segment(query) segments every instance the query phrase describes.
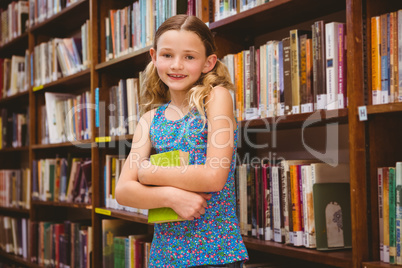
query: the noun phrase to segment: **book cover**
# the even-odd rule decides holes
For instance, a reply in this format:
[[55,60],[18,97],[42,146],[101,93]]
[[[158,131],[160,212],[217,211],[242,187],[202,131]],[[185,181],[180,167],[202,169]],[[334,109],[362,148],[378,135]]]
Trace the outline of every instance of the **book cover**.
[[317,183],[313,185],[314,213],[315,217],[316,237],[316,242],[317,250],[333,250],[343,248],[351,248],[351,232],[350,187],[349,183]]
[[349,174],[349,164],[340,164],[334,167],[324,163],[311,164],[311,173],[313,185],[314,220],[316,231],[316,246],[318,250],[332,250],[351,247],[351,214]]
[[[152,165],[161,166],[179,166],[184,165],[188,163],[189,153],[178,150],[171,151],[152,155],[151,154],[150,161]],[[183,220],[173,209],[169,208],[157,208],[153,209],[149,209],[148,216],[148,223],[159,223],[173,221],[178,221]]]

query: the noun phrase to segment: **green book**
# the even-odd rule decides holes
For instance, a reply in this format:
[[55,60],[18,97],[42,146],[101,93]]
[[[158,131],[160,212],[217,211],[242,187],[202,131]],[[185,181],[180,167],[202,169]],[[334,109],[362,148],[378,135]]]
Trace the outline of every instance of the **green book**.
[[[180,150],[171,151],[152,155],[151,154],[150,161],[152,165],[161,166],[179,166],[188,164],[189,154],[188,152],[184,152]],[[149,209],[148,216],[148,223],[159,223],[176,221],[180,221],[184,220],[171,208],[164,207],[162,208]]]
[[317,183],[313,185],[313,193],[314,213],[316,232],[316,244],[317,250],[334,250],[344,248],[351,248],[351,214],[350,191],[350,187],[349,183]]

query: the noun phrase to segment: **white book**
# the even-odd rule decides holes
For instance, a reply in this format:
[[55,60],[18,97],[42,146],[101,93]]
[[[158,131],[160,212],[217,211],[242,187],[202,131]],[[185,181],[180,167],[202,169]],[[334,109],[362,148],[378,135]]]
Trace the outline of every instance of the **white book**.
[[24,87],[24,79],[25,79],[23,71],[25,68],[25,57],[21,56],[13,55],[11,59],[11,74],[10,87],[7,92],[7,97],[9,97],[18,93],[19,92],[23,91]]
[[339,106],[338,99],[338,28],[339,22],[331,22],[325,24],[325,30],[326,68],[326,75],[327,97],[327,110],[331,110],[338,109],[338,104]]
[[[56,110],[56,105],[57,101],[62,100],[64,101],[75,97],[73,94],[61,93],[45,92],[45,98],[47,118],[48,122],[49,134],[49,143],[59,143],[65,141],[63,137],[67,134],[66,128],[58,126],[58,124],[62,124],[62,122],[58,122],[57,117],[58,119],[57,113],[62,111]],[[65,121],[69,120],[73,113],[69,111],[66,115]]]

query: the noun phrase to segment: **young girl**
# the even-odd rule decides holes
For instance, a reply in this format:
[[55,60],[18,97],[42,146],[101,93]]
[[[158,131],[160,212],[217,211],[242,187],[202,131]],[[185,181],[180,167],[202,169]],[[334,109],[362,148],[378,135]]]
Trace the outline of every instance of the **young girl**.
[[[156,32],[154,46],[150,50],[152,61],[147,67],[143,97],[147,102],[145,106],[146,111],[139,121],[133,139],[132,147],[121,173],[116,189],[116,196],[118,203],[129,206],[148,209],[162,207],[170,207],[186,221],[155,224],[149,267],[241,267],[242,262],[248,259],[248,254],[241,237],[235,211],[235,202],[234,175],[237,140],[237,123],[233,114],[232,98],[228,90],[233,88],[226,67],[217,60],[215,43],[208,27],[195,16],[177,15],[166,20]],[[162,167],[152,166],[148,160],[153,146],[158,153],[180,149],[189,153],[189,165],[181,167]]]

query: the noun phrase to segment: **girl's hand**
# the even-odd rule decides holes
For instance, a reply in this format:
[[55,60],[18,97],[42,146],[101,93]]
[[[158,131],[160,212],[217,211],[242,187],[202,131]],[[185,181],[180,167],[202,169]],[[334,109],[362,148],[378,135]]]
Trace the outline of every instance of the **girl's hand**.
[[205,209],[207,206],[207,202],[212,196],[211,194],[190,192],[190,191],[183,190],[176,188],[172,188],[172,200],[171,198],[172,203],[171,207],[178,215],[184,219],[189,220],[193,220],[200,217],[201,215],[205,214]]

